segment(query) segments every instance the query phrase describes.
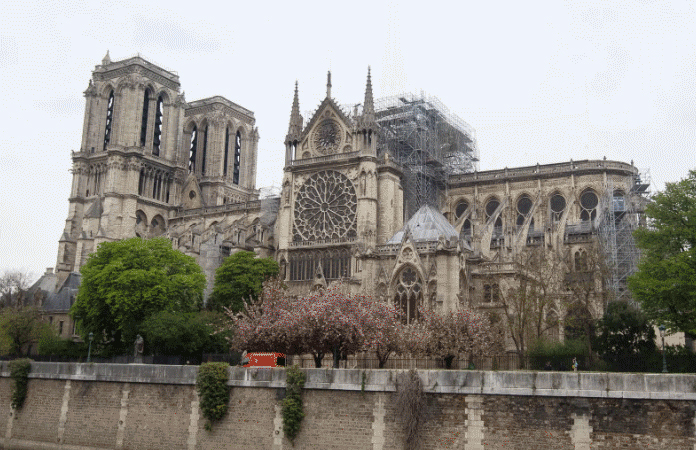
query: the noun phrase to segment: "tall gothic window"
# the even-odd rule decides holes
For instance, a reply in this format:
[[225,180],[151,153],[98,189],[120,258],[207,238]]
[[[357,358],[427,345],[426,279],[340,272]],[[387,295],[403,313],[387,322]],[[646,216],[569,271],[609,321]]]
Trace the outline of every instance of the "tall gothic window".
[[468,241],[471,238],[472,234],[472,230],[471,223],[469,219],[466,219],[463,224],[460,233],[460,238],[464,239]]
[[206,128],[205,128],[203,140],[204,140],[203,144],[203,148],[201,158],[201,175],[205,175],[206,171],[206,158],[207,150],[208,134],[208,130],[209,128],[206,124]]
[[229,147],[230,131],[228,126],[226,129],[225,142],[224,153],[223,174],[225,176],[227,176],[228,170],[228,165]]
[[114,105],[114,93],[113,89],[110,93],[107,106],[106,123],[105,128],[104,143],[103,150],[106,151],[106,148],[110,141],[111,137],[113,121]]
[[153,155],[159,156],[161,145],[162,130],[163,118],[163,112],[164,102],[163,97],[164,96],[160,95],[157,101],[157,106],[155,118],[155,126],[153,144]]
[[195,169],[196,161],[197,139],[197,128],[195,124],[191,132],[191,138],[190,145],[189,156],[188,173],[194,173]]
[[145,89],[143,102],[142,115],[141,127],[140,144],[142,146],[146,146],[147,128],[149,109],[150,88]]
[[145,168],[142,168],[140,172],[139,180],[138,195],[143,195],[143,194],[145,187],[146,176],[145,172]]
[[234,157],[233,180],[233,184],[239,184],[240,174],[241,145],[241,136],[239,130],[236,134],[235,143]]
[[423,296],[422,280],[414,268],[408,266],[402,270],[398,276],[395,288],[395,292],[394,302],[395,306],[401,310],[403,314],[402,320],[406,323],[410,323],[419,318],[418,307],[422,304]]

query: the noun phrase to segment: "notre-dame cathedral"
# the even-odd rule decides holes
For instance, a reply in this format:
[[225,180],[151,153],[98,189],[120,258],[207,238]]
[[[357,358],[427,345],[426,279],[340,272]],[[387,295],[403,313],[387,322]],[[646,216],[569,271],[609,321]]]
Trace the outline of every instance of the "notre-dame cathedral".
[[[593,301],[585,306],[587,315],[601,317],[609,290],[615,298],[627,295],[624,284],[637,259],[630,232],[640,221],[644,193],[648,185],[632,163],[601,160],[583,160],[479,172],[474,129],[446,109],[437,99],[414,95],[374,100],[369,70],[363,102],[353,106],[340,105],[331,95],[331,77],[327,79],[326,96],[308,121],[301,117],[297,84],[285,143],[281,193],[265,196],[256,187],[258,129],[252,111],[219,96],[188,102],[180,92],[179,76],[138,57],[112,62],[108,54],[93,72],[87,88],[83,134],[79,152],[73,152],[73,178],[65,229],[60,239],[55,273],[44,275],[56,283],[45,304],[59,312],[69,307],[81,267],[102,242],[134,237],[168,236],[174,247],[198,260],[212,289],[215,270],[229,254],[246,249],[276,259],[291,293],[301,295],[339,279],[353,291],[398,304],[409,321],[417,317],[419,305],[443,311],[464,307],[482,310],[500,309],[501,290],[519,281],[522,255],[533,250],[558,263],[552,266],[563,296],[572,296],[567,280],[589,279]],[[546,313],[552,336],[561,337],[568,304],[558,300]],[[598,250],[606,262],[607,273],[588,270],[588,262]]]

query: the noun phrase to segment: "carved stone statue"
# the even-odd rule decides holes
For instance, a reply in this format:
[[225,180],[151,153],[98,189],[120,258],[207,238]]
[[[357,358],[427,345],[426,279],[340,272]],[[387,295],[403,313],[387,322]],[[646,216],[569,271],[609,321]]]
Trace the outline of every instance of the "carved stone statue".
[[142,362],[142,358],[144,350],[144,340],[142,336],[138,334],[135,341],[134,348],[134,358],[136,359],[136,363],[138,362]]

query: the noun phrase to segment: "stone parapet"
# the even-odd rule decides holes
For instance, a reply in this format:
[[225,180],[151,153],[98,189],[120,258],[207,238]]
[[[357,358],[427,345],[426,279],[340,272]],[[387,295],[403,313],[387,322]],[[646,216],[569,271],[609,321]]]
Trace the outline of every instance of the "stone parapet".
[[[423,382],[425,392],[443,394],[608,398],[671,400],[696,400],[696,375],[686,374],[652,374],[585,372],[476,371],[436,370],[417,370]],[[106,364],[33,362],[29,378],[89,381],[194,385],[199,366],[186,366],[139,364]],[[363,391],[370,392],[396,392],[396,377],[400,370],[375,370],[321,368],[323,369],[302,369],[307,375],[305,389],[314,390]],[[285,388],[285,369],[230,367],[229,386],[257,388]],[[9,377],[8,361],[1,361],[0,366],[0,377]],[[363,372],[366,376],[363,386]]]

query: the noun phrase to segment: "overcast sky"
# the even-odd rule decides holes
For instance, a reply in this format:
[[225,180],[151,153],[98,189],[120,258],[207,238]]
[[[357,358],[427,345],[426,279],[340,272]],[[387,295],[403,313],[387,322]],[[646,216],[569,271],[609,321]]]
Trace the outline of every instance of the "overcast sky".
[[0,176],[2,219],[0,223],[0,270],[20,269],[38,274],[55,265],[58,243],[68,212],[70,150],[79,150],[84,113],[83,93],[93,70],[109,49],[112,60],[124,59],[138,53],[154,63],[178,73],[188,101],[219,94],[255,112],[260,133],[257,187],[281,184],[284,146],[295,80],[299,81],[301,112],[313,111],[325,97],[326,71],[332,70],[332,96],[341,104],[362,102],[368,64],[372,69],[375,98],[421,89],[436,97],[476,129],[482,170],[605,157],[650,169],[654,189],[663,189],[665,182],[680,180],[696,162],[696,1],[569,1],[527,2],[511,1],[409,2],[351,1],[336,9],[331,2],[240,2],[217,3],[124,1],[76,2],[5,0],[0,18],[0,81],[2,85]]

